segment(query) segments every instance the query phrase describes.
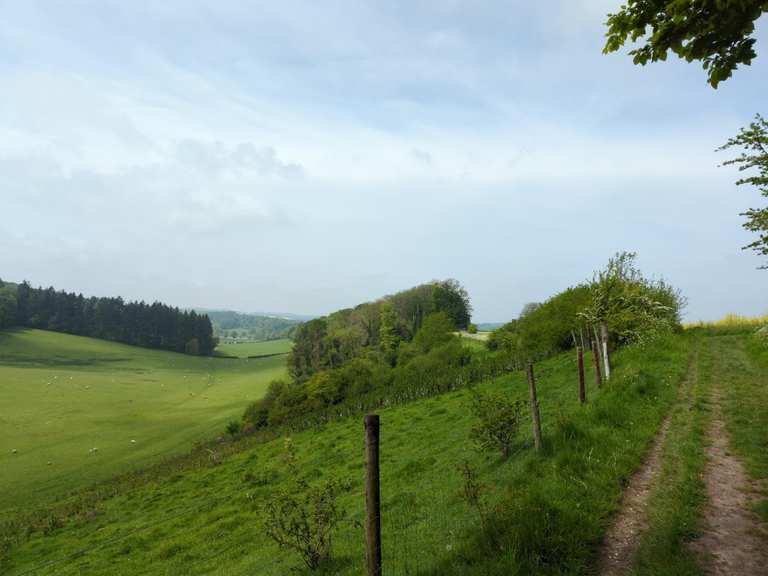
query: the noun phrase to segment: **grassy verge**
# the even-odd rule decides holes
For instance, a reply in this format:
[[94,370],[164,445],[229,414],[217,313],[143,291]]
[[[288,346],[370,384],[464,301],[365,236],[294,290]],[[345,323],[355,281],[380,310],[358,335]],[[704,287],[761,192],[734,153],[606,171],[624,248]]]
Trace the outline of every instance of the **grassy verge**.
[[[636,576],[671,575],[694,575],[701,574],[695,559],[686,544],[696,537],[700,526],[702,509],[706,501],[706,494],[702,476],[706,463],[705,444],[710,412],[707,401],[711,379],[711,360],[703,345],[693,358],[685,385],[686,389],[673,410],[663,453],[662,468],[648,503],[648,526],[640,541],[633,572]],[[699,365],[700,358],[705,361]]]
[[[575,360],[569,353],[540,364],[538,371],[546,451],[538,455],[532,450],[529,425],[519,439],[516,454],[509,460],[475,452],[468,437],[475,420],[468,411],[469,394],[466,389],[380,411],[382,422],[382,513],[385,570],[391,574],[542,574],[589,573],[593,549],[600,540],[611,513],[620,501],[623,486],[641,461],[661,419],[670,406],[687,364],[689,341],[683,336],[650,347],[622,350],[615,358],[616,370],[610,385],[596,391],[590,372],[587,407],[577,404]],[[10,575],[35,569],[37,574],[110,574],[118,565],[120,574],[238,574],[283,575],[301,566],[294,554],[279,548],[265,535],[259,510],[264,499],[289,478],[282,460],[283,439],[276,439],[225,459],[217,466],[188,471],[118,493],[46,529],[34,531],[28,540],[12,550],[5,568]],[[363,514],[363,443],[361,418],[349,418],[295,434],[292,439],[303,472],[311,482],[331,476],[345,480],[350,488],[340,501],[346,517],[334,539],[334,563],[327,573],[343,575],[364,573]],[[492,513],[489,524],[493,537],[479,529],[477,517],[460,500],[461,479],[456,466],[467,458],[473,462],[487,491]],[[524,376],[516,372],[480,386],[508,397],[527,400]]]
[[723,363],[719,375],[722,385],[724,404],[724,412],[731,445],[743,459],[748,474],[762,491],[763,498],[756,504],[755,509],[765,522],[768,522],[768,345],[747,332],[745,335],[724,337],[715,339]]
[[666,411],[674,400],[679,383],[686,371],[690,342],[681,338],[644,349],[640,348],[625,350],[618,360],[610,384],[591,398],[589,407],[574,411],[556,411],[548,416],[550,425],[545,434],[546,454],[538,455],[529,452],[520,456],[519,468],[508,479],[487,530],[475,530],[466,534],[462,546],[453,554],[440,560],[427,573],[437,575],[573,574],[593,573],[594,550],[601,540],[612,514],[619,506],[624,487],[644,456]]

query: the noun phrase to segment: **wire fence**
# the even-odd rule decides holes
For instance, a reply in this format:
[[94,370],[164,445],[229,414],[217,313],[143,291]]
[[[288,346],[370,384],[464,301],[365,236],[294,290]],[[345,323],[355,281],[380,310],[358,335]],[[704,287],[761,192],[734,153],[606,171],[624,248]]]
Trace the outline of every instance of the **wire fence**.
[[[383,514],[385,535],[388,528],[399,535],[397,543],[388,542],[385,536],[384,547],[388,572],[396,574],[417,574],[432,564],[436,556],[450,551],[454,538],[472,519],[467,511],[456,514],[435,514],[434,510],[456,509],[457,492],[453,483],[445,481],[447,471],[443,470],[426,481],[422,476],[417,490],[412,491],[413,502],[407,504],[396,514]],[[464,371],[454,377],[434,380],[432,385],[423,383],[400,390],[386,398],[371,396],[303,424],[302,429],[318,426],[337,419],[359,414],[377,408],[407,403],[465,387],[477,380],[488,380],[520,368],[517,364],[499,362],[475,372]],[[119,544],[127,539],[177,519],[185,517],[193,517],[226,504],[232,504],[237,494],[230,493],[218,498],[207,498],[203,503],[183,508],[163,517],[120,532],[61,556],[24,567],[8,576],[28,576],[41,573],[65,574],[78,571],[79,560]],[[342,528],[336,538],[336,544],[346,565],[342,570],[349,574],[365,572],[365,553],[362,512],[346,518]],[[237,539],[205,557],[194,559],[197,566],[207,565],[238,548],[248,549],[248,542]],[[293,557],[288,551],[281,552],[275,547],[273,560],[260,566],[258,574],[269,574],[274,567],[284,571]],[[549,363],[542,375],[575,361],[570,358],[564,357]],[[426,446],[415,454],[418,459],[425,459],[432,455],[431,448]]]

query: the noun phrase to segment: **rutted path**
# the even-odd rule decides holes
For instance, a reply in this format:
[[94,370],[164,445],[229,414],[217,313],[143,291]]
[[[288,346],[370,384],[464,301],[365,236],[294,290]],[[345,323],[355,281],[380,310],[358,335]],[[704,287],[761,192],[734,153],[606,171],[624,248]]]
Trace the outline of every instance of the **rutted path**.
[[[647,527],[647,501],[661,468],[664,444],[670,425],[672,410],[663,420],[646,460],[631,479],[624,493],[621,509],[615,517],[613,523],[606,533],[598,558],[598,573],[602,576],[617,576],[629,573],[639,542],[640,536]],[[683,393],[688,402],[690,402],[692,388],[698,377],[698,353],[694,353],[691,357],[685,381],[677,401],[681,401]]]
[[755,576],[768,574],[768,532],[750,508],[753,497],[751,493],[752,485],[745,472],[743,464],[729,451],[727,433],[722,414],[720,389],[715,381],[712,394],[713,418],[709,434],[710,444],[707,449],[708,462],[705,472],[705,480],[708,502],[704,512],[703,535],[690,546],[698,554],[706,574]]

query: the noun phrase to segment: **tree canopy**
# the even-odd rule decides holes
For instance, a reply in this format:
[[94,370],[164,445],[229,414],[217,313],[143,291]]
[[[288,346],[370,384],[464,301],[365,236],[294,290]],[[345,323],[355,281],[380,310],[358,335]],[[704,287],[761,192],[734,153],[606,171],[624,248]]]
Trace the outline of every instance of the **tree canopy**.
[[617,52],[629,40],[634,43],[642,39],[642,44],[628,52],[636,65],[666,60],[669,51],[690,62],[694,60],[700,61],[707,72],[710,85],[715,89],[721,81],[728,79],[739,65],[749,65],[756,56],[753,34],[755,29],[755,21],[768,10],[768,0],[628,0],[617,13],[609,14],[606,24],[608,29],[604,53]]
[[86,298],[81,294],[70,293],[49,288],[34,288],[25,282],[13,288],[0,286],[0,327],[22,326],[110,340],[145,347],[163,349],[197,355],[210,355],[216,344],[209,317],[193,311],[183,311],[158,302],[147,304],[143,302],[124,302],[122,298]]
[[422,327],[429,316],[442,311],[444,320],[454,328],[466,329],[470,321],[471,307],[467,291],[455,280],[435,281],[387,296],[374,302],[363,303],[352,309],[346,309],[299,325],[294,336],[294,346],[288,360],[289,370],[295,381],[304,382],[318,371],[340,367],[354,358],[382,354],[390,365],[395,365],[401,344],[410,342]]
[[622,252],[611,258],[605,268],[594,275],[592,281],[566,289],[537,306],[526,305],[519,318],[492,332],[488,340],[490,350],[503,350],[523,359],[543,358],[568,349],[578,342],[587,347],[597,327],[604,323],[614,343],[619,344],[648,340],[659,334],[677,329],[685,300],[679,292],[663,281],[647,279],[636,266],[634,253]]
[[[738,167],[739,171],[756,170],[756,174],[739,179],[735,184],[739,185],[748,184],[757,187],[763,196],[768,197],[768,122],[761,115],[757,114],[754,121],[746,128],[742,128],[737,136],[731,139],[718,150],[722,151],[734,148],[741,149],[741,155],[724,162],[723,165],[734,165]],[[749,209],[741,215],[748,217],[743,227],[758,234],[758,238],[743,248],[756,250],[761,256],[768,256],[768,207]],[[760,268],[768,269],[768,263]]]

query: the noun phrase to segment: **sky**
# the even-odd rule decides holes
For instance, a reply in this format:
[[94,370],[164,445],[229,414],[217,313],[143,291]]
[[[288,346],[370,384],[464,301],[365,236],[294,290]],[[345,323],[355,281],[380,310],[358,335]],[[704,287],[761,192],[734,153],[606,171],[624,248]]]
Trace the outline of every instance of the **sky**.
[[434,279],[456,278],[470,291],[476,321],[507,321],[525,305],[590,278],[617,251],[635,251],[642,271],[679,287],[688,299],[688,320],[768,312],[768,274],[757,254],[740,249],[753,238],[742,227],[741,211],[766,203],[756,190],[733,185],[739,172],[718,165],[728,156],[714,151],[764,107],[768,81],[768,15],[758,22],[757,59],[713,91],[700,64],[677,61],[635,67],[625,54],[602,55],[605,15],[619,7],[620,0],[339,2],[148,1],[0,0],[0,278],[84,293],[207,308],[322,314]]

